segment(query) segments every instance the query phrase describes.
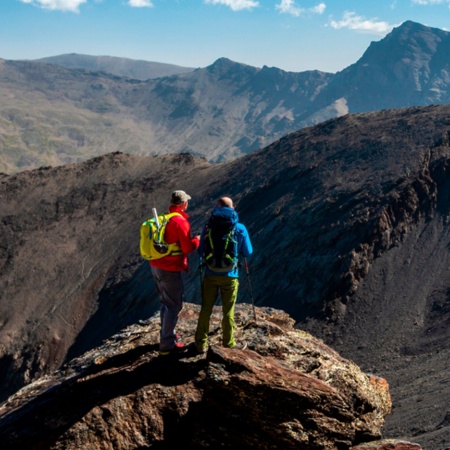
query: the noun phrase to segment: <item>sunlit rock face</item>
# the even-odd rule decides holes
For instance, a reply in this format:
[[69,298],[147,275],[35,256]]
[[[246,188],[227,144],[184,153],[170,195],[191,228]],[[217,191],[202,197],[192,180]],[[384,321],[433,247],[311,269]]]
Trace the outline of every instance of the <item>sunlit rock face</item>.
[[[391,412],[391,401],[387,382],[383,379],[363,373],[356,364],[344,358],[309,333],[294,329],[294,321],[284,312],[269,308],[255,308],[256,318],[250,305],[240,305],[236,314],[236,339],[247,344],[244,350],[228,349],[221,346],[221,310],[217,306],[211,320],[210,346],[207,353],[199,355],[189,349],[185,354],[162,356],[158,354],[159,319],[157,314],[144,324],[132,325],[108,340],[101,346],[72,361],[60,370],[29,385],[10,398],[0,409],[0,436],[3,448],[52,449],[127,449],[150,448],[153,444],[165,449],[182,442],[188,448],[234,448],[239,442],[242,448],[266,449],[279,447],[297,449],[348,449],[356,444],[380,438],[385,416]],[[192,342],[200,307],[185,303],[177,330],[186,342]]]

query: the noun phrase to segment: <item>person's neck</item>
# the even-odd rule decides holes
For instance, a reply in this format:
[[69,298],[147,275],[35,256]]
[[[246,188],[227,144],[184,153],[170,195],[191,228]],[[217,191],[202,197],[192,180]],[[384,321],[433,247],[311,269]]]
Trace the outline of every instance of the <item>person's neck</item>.
[[171,205],[171,207],[181,211],[184,212],[186,211],[186,206],[183,204],[179,204],[181,205]]

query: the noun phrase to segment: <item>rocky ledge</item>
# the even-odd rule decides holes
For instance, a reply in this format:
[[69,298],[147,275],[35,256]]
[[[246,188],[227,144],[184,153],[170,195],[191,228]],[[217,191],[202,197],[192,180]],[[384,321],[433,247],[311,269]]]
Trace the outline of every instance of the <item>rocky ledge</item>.
[[[71,361],[51,376],[42,378],[20,390],[0,406],[0,438],[3,449],[128,449],[170,449],[179,444],[188,449],[216,448],[289,449],[418,450],[421,446],[401,441],[381,440],[384,417],[392,411],[388,381],[362,372],[357,365],[341,356],[312,335],[294,328],[294,321],[285,312],[269,308],[256,308],[256,318],[248,305],[238,305],[236,313],[237,339],[248,346],[242,350],[223,348],[220,344],[220,308],[214,311],[211,321],[210,347],[207,353],[199,355],[192,351],[174,356],[158,356],[159,319],[156,315],[145,322],[131,326],[106,341],[99,347]],[[192,342],[199,310],[196,305],[186,303],[180,316],[178,331],[187,343]]]

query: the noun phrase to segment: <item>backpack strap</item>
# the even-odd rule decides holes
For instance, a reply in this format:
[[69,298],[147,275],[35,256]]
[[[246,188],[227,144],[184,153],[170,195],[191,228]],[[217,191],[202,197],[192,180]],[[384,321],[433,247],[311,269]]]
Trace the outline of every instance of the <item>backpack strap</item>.
[[159,228],[157,228],[155,223],[153,220],[151,225],[155,228],[152,232],[154,243],[155,249],[159,244],[162,248],[166,247],[166,251],[161,250],[162,254],[164,251],[164,256],[181,256],[183,253],[179,244],[175,242],[170,244],[166,243],[164,236],[166,227],[171,218],[175,216],[182,216],[180,213],[176,212],[165,214],[160,214],[159,217],[161,223]]

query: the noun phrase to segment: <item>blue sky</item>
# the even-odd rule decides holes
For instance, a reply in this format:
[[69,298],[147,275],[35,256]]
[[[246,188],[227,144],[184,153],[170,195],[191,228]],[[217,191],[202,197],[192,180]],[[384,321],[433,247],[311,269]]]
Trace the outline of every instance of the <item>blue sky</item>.
[[450,28],[450,0],[184,0],[0,0],[0,59],[32,59],[69,53],[116,56],[195,67],[205,67],[222,57],[257,67],[268,66],[296,72],[315,69],[334,73],[345,68],[359,59],[372,41],[379,41],[395,27],[407,20],[446,30]]

